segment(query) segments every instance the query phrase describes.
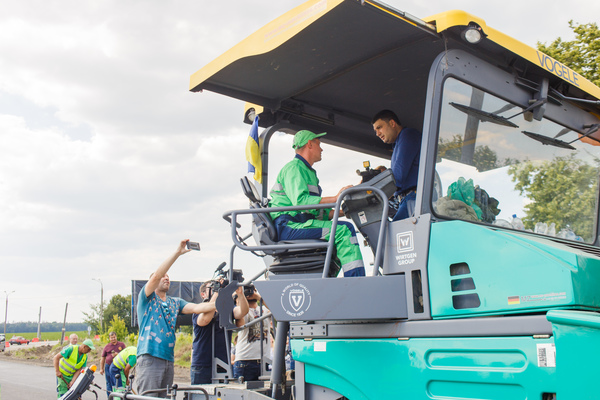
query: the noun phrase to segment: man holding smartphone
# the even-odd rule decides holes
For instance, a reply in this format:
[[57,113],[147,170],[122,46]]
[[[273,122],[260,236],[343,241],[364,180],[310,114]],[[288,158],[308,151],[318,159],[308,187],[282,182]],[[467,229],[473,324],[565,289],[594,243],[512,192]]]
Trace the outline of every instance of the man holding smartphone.
[[[178,314],[186,314],[214,312],[216,308],[214,303],[189,303],[180,298],[167,296],[170,285],[170,281],[167,273],[176,260],[182,255],[191,251],[187,246],[189,240],[185,239],[180,242],[175,252],[163,262],[151,276],[139,295],[137,309],[139,332],[137,351],[137,390],[139,394],[152,389],[165,389],[173,384],[174,368],[175,327]],[[158,397],[161,393],[149,395]]]

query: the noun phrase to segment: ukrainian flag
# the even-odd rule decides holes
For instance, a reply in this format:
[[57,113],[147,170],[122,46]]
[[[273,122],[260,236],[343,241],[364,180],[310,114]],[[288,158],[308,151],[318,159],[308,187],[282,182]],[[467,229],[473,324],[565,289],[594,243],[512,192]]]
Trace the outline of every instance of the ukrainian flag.
[[248,162],[248,171],[249,173],[253,172],[255,181],[262,184],[262,164],[260,156],[260,150],[258,136],[258,116],[256,116],[252,125],[247,141],[245,153],[246,155],[246,159]]

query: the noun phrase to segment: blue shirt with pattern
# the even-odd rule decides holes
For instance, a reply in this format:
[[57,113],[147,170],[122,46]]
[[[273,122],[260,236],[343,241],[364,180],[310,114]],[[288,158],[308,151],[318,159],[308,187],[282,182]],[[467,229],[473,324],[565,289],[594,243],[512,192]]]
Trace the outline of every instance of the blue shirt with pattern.
[[184,300],[180,298],[167,296],[165,301],[161,300],[154,292],[146,298],[144,285],[139,294],[137,309],[139,332],[137,351],[138,356],[146,354],[169,361],[174,361],[175,331],[177,316],[188,303]]

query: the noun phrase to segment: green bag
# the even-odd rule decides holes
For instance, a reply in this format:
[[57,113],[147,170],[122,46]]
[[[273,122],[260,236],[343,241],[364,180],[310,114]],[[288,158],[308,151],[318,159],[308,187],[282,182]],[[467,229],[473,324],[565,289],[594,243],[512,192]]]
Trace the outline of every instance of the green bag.
[[471,179],[467,180],[463,177],[459,177],[457,181],[452,183],[448,188],[447,196],[452,199],[461,201],[473,208],[476,214],[478,219],[481,220],[482,215],[482,211],[474,202],[475,194],[473,180]]

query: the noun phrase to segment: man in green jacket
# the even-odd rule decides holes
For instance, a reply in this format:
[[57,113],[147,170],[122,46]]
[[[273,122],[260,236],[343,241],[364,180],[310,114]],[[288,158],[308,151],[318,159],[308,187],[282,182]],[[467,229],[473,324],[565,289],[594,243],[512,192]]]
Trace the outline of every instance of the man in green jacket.
[[111,383],[113,387],[118,388],[123,387],[123,381],[122,377],[124,376],[126,385],[129,386],[129,372],[137,363],[137,346],[129,346],[124,349],[114,357],[113,362],[109,368],[109,372],[111,379]]
[[90,339],[86,339],[82,345],[71,345],[67,346],[59,353],[54,357],[53,361],[57,379],[57,390],[58,398],[65,394],[76,380],[82,369],[87,366],[87,355],[90,351],[95,349],[93,343]]
[[[296,133],[293,144],[296,153],[295,158],[282,168],[270,193],[271,198],[270,207],[277,207],[308,205],[313,205],[336,202],[341,192],[352,185],[344,187],[334,196],[324,197],[315,170],[311,167],[320,160],[322,151],[319,138],[327,133],[316,134],[307,130],[303,130]],[[279,240],[312,239],[318,239],[329,240],[332,223],[333,210],[327,209],[278,212],[271,213],[278,233]],[[362,256],[353,225],[349,222],[338,221],[335,236],[335,243],[337,255],[337,260],[343,269],[345,277],[364,276],[365,272]]]

